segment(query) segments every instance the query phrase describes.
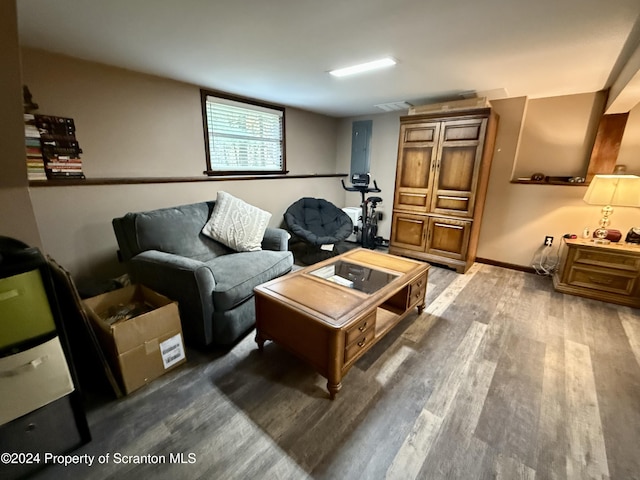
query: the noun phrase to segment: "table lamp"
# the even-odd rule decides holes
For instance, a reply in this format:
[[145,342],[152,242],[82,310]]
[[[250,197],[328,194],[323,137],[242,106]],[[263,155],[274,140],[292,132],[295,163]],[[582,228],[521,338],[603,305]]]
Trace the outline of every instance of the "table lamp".
[[587,204],[594,205],[603,205],[602,212],[603,216],[600,222],[599,228],[594,231],[595,238],[594,242],[600,244],[607,244],[611,242],[606,239],[608,233],[607,228],[610,222],[610,217],[613,212],[613,206],[640,207],[640,177],[635,175],[614,175],[595,175],[591,181],[583,199]]

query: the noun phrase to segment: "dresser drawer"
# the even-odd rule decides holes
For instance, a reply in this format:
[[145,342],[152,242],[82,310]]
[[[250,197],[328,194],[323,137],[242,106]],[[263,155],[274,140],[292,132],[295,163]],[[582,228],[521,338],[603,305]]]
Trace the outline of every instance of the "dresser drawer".
[[344,360],[345,364],[353,359],[362,351],[366,351],[369,347],[374,338],[375,331],[374,327],[367,330],[354,340],[354,342],[349,345],[345,348],[345,356]]
[[376,313],[374,312],[359,321],[354,325],[347,330],[346,334],[345,345],[348,346],[361,337],[370,331],[375,331]]
[[22,478],[45,466],[43,456],[47,453],[62,454],[78,447],[90,439],[84,436],[74,411],[74,407],[71,395],[67,395],[57,400],[1,426],[0,431],[0,452],[40,454],[40,462],[17,464],[0,464],[0,478],[7,480]]
[[27,340],[39,337],[54,332],[56,327],[40,272],[38,269],[8,277],[0,279],[0,349],[11,347]]
[[624,271],[640,273],[640,256],[626,253],[586,247],[588,248],[575,248],[573,256],[573,264],[580,265],[587,265]]
[[0,425],[26,414],[66,395],[74,390],[73,384],[64,354],[59,339],[55,337],[49,341],[25,351],[0,359],[0,392],[11,392],[0,396]]
[[572,286],[585,288],[593,290],[597,290],[624,295],[631,295],[636,288],[639,276],[631,272],[593,267],[583,267],[578,264],[574,264],[570,269],[567,278],[567,283]]

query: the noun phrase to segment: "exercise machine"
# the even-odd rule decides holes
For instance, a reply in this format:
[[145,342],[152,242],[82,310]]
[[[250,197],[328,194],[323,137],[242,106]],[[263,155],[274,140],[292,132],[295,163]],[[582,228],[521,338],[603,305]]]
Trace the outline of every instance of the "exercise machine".
[[345,185],[344,180],[341,179],[342,186],[346,191],[357,192],[361,193],[361,215],[359,219],[363,224],[359,232],[358,226],[354,224],[354,231],[358,240],[362,247],[370,249],[374,249],[383,244],[383,238],[377,235],[377,231],[378,213],[376,212],[377,204],[382,202],[381,198],[377,196],[373,196],[366,198],[366,194],[371,193],[377,193],[381,192],[375,180],[373,180],[373,187],[370,186],[370,173],[356,173],[351,176],[351,186]]

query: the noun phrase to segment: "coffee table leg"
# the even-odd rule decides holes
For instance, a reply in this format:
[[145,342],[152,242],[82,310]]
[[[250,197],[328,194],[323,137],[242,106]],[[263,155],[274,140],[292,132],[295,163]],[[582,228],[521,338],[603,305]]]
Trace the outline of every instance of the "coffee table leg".
[[337,394],[340,390],[342,386],[341,382],[333,383],[329,380],[327,383],[327,388],[329,392],[331,401],[332,400],[334,400]]
[[257,330],[255,338],[255,342],[257,343],[259,351],[262,352],[266,339],[267,338],[263,337]]

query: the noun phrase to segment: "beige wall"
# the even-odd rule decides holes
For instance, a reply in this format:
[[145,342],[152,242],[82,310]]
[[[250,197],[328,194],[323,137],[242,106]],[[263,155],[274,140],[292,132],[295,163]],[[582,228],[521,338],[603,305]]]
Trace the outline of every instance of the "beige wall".
[[[169,80],[35,50],[23,49],[24,79],[40,106],[39,113],[73,117],[76,124],[76,134],[83,152],[83,167],[87,178],[116,177],[203,177],[205,162],[199,87]],[[318,178],[239,181],[90,186],[31,187],[31,198],[46,251],[78,278],[114,276],[123,272],[116,260],[117,245],[111,226],[111,219],[129,212],[215,199],[217,190],[224,190],[272,213],[271,226],[280,226],[284,212],[289,205],[302,196],[324,197],[342,207],[345,198],[338,178]],[[336,119],[295,109],[286,108],[286,145],[287,167],[291,174],[336,174]]]
[[[339,171],[350,172],[352,122],[358,120],[372,120],[372,135],[370,153],[370,160],[372,179],[375,179],[378,186],[382,191],[381,193],[371,193],[366,196],[379,196],[384,201],[379,205],[377,210],[383,214],[383,218],[379,223],[378,234],[388,240],[390,235],[395,180],[399,125],[399,117],[407,112],[394,112],[370,116],[342,119],[339,125],[337,155],[337,166]],[[360,193],[345,192],[345,205],[359,207],[361,202],[361,197]],[[347,178],[344,182],[349,183]]]
[[513,169],[513,178],[525,177],[530,178],[533,173],[539,172],[551,176],[586,176],[586,170],[594,142],[599,121],[604,110],[605,93],[598,92],[537,99],[530,99],[527,104],[520,143]]
[[[84,151],[85,172],[90,177],[199,176],[204,168],[204,151],[200,118],[199,87],[34,50],[24,49],[24,82],[30,87],[41,112],[72,117],[76,120],[78,139]],[[1,199],[14,199],[20,203],[18,212],[29,212],[32,201],[44,249],[78,277],[103,277],[122,273],[115,259],[117,246],[111,227],[111,219],[123,213],[215,198],[217,190],[228,191],[274,213],[272,225],[278,225],[287,206],[302,196],[324,197],[340,206],[358,206],[360,195],[343,192],[338,178],[311,178],[307,179],[99,186],[32,187],[28,196],[24,189],[3,189]],[[547,234],[555,236],[557,246],[562,233],[581,233],[585,226],[595,228],[600,217],[598,209],[582,203],[585,186],[547,186],[511,184],[510,180],[528,107],[526,99],[518,98],[492,102],[501,117],[478,252],[480,258],[527,266]],[[373,119],[371,173],[382,190],[384,220],[380,224],[380,235],[389,238],[400,112],[340,120],[287,108],[287,166],[292,174],[336,173],[349,171],[352,120]],[[620,151],[620,161],[629,164],[629,173],[640,173],[640,106],[631,112]],[[626,233],[630,226],[640,225],[639,209],[617,208],[611,225]],[[18,224],[11,208],[5,208],[3,214],[13,220],[2,225]],[[3,117],[12,118],[16,129],[15,114]],[[24,161],[20,142],[20,162]]]
[[[546,235],[555,236],[555,253],[564,233],[581,234],[585,227],[596,228],[601,215],[598,207],[586,205],[582,200],[587,186],[526,185],[511,183],[514,160],[523,153],[520,142],[527,134],[524,123],[530,105],[525,97],[492,101],[493,108],[500,115],[500,119],[477,254],[479,258],[521,266],[530,266],[534,256],[542,245]],[[341,170],[348,171],[350,156],[351,121],[368,118],[373,119],[372,160],[371,174],[383,188],[382,196],[390,219],[392,202],[400,113],[343,119],[340,125],[338,143],[338,165]],[[631,112],[618,159],[628,165],[630,173],[640,174],[640,105]],[[538,102],[552,119],[564,115],[567,104],[575,106],[576,101],[588,116],[600,100],[595,93],[573,98],[557,98],[551,102]],[[581,174],[586,168],[585,139],[571,133],[570,149],[562,141],[563,136],[559,136],[557,146],[558,158],[570,157],[582,161]],[[626,234],[630,227],[640,225],[640,209],[617,207],[613,216],[611,228],[617,228]],[[574,132],[577,125],[582,125],[583,132],[590,131],[589,119],[574,118],[570,132]],[[535,156],[530,155],[530,167],[544,170],[545,166],[536,164]],[[557,155],[552,148],[547,150],[545,158]],[[530,150],[531,154],[536,145],[529,145]],[[572,175],[568,172],[557,175]],[[384,235],[388,239],[386,228]]]
[[22,86],[16,14],[16,6],[14,1],[2,1],[0,5],[0,74],[0,144],[0,166],[2,170],[0,174],[0,235],[16,238],[32,246],[41,247],[41,242],[27,187],[24,142],[24,127],[22,97]]
[[[501,116],[495,155],[491,172],[484,218],[479,241],[478,257],[524,266],[531,265],[532,258],[542,244],[546,235],[554,235],[556,249],[562,234],[569,233],[580,235],[586,226],[592,231],[596,228],[601,217],[599,207],[587,205],[582,200],[587,186],[565,186],[513,184],[509,182],[515,152],[513,146],[516,142],[517,126],[522,120],[526,109],[524,99],[510,99],[491,102],[493,106]],[[640,127],[640,106],[631,112],[620,151],[619,160],[628,157],[637,147],[639,137],[633,135]],[[610,228],[617,228],[625,235],[631,226],[640,226],[640,208],[616,207]],[[640,162],[628,160],[629,173],[640,174]],[[582,150],[581,142],[575,142],[575,150]],[[558,113],[550,110],[549,115],[553,116]],[[560,149],[564,150],[564,145],[559,145]]]
[[[71,117],[75,120],[77,137],[83,152],[83,167],[87,178],[114,177],[188,177],[201,176],[206,167],[199,87],[163,78],[138,73],[37,50],[24,48],[22,54],[24,78],[40,107],[39,113]],[[336,119],[291,108],[286,108],[286,141],[287,167],[292,174],[335,173]]]
[[640,102],[635,108],[630,111],[622,140],[617,162],[618,164],[622,164],[627,166],[628,173],[633,173],[640,176]]

